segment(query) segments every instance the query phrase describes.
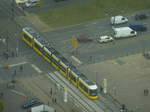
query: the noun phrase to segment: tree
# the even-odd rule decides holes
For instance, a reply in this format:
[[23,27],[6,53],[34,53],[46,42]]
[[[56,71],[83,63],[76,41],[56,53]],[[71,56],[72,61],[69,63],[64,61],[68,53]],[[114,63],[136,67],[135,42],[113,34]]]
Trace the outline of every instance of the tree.
[[4,105],[2,101],[0,101],[0,112],[3,112],[4,110]]

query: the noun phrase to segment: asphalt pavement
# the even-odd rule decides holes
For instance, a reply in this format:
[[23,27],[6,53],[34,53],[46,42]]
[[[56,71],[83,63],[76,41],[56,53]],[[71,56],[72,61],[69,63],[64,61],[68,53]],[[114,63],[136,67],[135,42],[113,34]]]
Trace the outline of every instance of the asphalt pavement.
[[[132,23],[144,24],[148,27],[148,31],[144,32],[138,32],[138,33],[137,37],[133,38],[129,38],[117,40],[111,43],[101,44],[96,41],[97,38],[102,35],[110,35],[113,33],[109,18],[101,19],[95,21],[77,25],[71,27],[63,28],[65,29],[60,29],[53,31],[44,32],[44,34],[47,40],[49,40],[52,45],[66,56],[70,57],[72,54],[72,52],[75,48],[71,45],[71,41],[72,39],[76,39],[79,35],[83,35],[87,36],[92,39],[93,39],[93,42],[87,42],[79,43],[79,46],[77,48],[77,52],[76,57],[81,61],[86,64],[88,61],[89,63],[89,57],[92,56],[93,60],[97,62],[108,59],[117,58],[115,57],[125,56],[129,54],[133,54],[139,52],[143,52],[150,49],[149,44],[149,40],[150,40],[149,36],[150,32],[149,28],[150,26],[150,20],[149,18],[145,20],[137,21],[134,20],[134,17],[135,13],[133,14],[128,16],[129,22],[128,24],[118,25],[114,27],[116,27],[127,26]],[[150,16],[149,13],[150,10],[141,11],[143,12]],[[137,12],[140,13],[142,12]]]
[[[52,69],[47,62],[46,62],[31,49],[22,42],[20,38],[21,31],[20,27],[17,26],[16,21],[13,21],[13,18],[17,18],[21,16],[25,16],[19,11],[18,13],[12,14],[12,10],[10,2],[8,0],[7,2],[3,0],[4,1],[0,3],[1,7],[0,11],[2,12],[0,15],[1,16],[0,21],[1,19],[1,38],[9,38],[8,44],[2,43],[1,46],[2,51],[1,52],[1,58],[3,63],[2,66],[6,64],[8,64],[16,62],[29,61],[39,67],[42,71],[46,71],[47,72]],[[121,40],[117,40],[113,43],[110,43],[101,45],[95,41],[90,43],[84,43],[80,44],[78,51],[78,52],[75,56],[85,64],[90,63],[88,62],[93,63],[101,61],[105,59],[111,59],[116,57],[125,56],[130,54],[148,50],[150,49],[149,44],[150,39],[149,36],[149,30],[146,32],[141,34],[141,33],[135,38],[130,38]],[[81,34],[87,35],[91,38],[95,40],[99,35],[110,34],[112,33],[111,27],[109,23],[109,19],[100,19],[102,20],[97,20],[93,22],[90,22],[67,28],[54,31],[44,32],[44,34],[46,37],[52,44],[55,47],[66,56],[70,58],[73,54],[71,53],[74,48],[71,44],[71,40],[73,37],[71,36],[77,36]],[[1,80],[8,80],[8,81],[13,78],[9,75],[14,74],[15,69],[13,67],[13,69],[6,71],[8,70],[1,70],[2,76]],[[26,74],[21,76],[29,76],[33,73],[36,72],[31,69]],[[9,55],[8,59],[2,54],[8,49],[9,51]],[[147,24],[147,25],[149,29],[149,19],[143,21],[139,21],[139,23],[143,22],[141,23]],[[129,17],[131,23],[133,20],[133,15],[132,15],[130,16]],[[19,56],[17,56],[17,48],[19,48]],[[92,60],[90,61],[89,62],[89,58],[92,54]],[[29,69],[28,68],[25,64],[25,69]],[[12,56],[12,52],[14,52],[14,57]],[[8,8],[4,7],[6,6],[10,7]],[[147,11],[147,14],[149,14],[149,11]],[[6,73],[8,75],[3,75]],[[16,60],[13,59],[16,58]]]

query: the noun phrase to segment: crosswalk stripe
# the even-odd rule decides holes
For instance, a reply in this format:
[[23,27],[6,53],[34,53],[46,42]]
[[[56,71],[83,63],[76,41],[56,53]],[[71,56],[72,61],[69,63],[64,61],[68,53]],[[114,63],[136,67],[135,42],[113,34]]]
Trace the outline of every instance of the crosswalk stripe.
[[13,67],[25,64],[28,62],[22,62],[20,63],[14,64],[10,64],[9,67]]
[[42,73],[42,72],[36,65],[32,64],[31,65],[38,73]]

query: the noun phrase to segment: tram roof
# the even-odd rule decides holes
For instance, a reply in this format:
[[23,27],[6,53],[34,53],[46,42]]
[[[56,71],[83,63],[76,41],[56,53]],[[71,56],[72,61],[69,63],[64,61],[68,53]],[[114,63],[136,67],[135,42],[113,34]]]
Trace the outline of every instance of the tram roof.
[[45,46],[48,50],[58,58],[65,64],[68,66],[69,65],[69,61],[63,56],[55,49],[54,48],[49,46]]
[[94,88],[96,87],[94,86],[95,84],[96,83],[89,81],[87,77],[82,73],[73,65],[64,57],[55,49],[52,47],[50,47],[50,43],[47,41],[42,37],[41,36],[41,35],[32,28],[30,27],[26,27],[22,29],[24,30],[23,31],[27,32],[28,33],[39,42],[44,46],[53,54],[62,61],[65,65],[69,66],[72,71],[77,74],[78,77],[79,75],[79,79],[80,78],[91,87]]
[[44,46],[49,45],[49,43],[45,40],[42,38],[36,38],[38,42],[39,42]]
[[36,32],[33,28],[29,27],[25,27],[24,29],[23,27],[23,30],[30,34],[33,38],[39,38],[40,37],[39,33]]
[[85,81],[89,79],[75,67],[76,66],[70,65],[70,68],[73,72],[79,76],[79,78],[80,78]]
[[49,45],[48,41],[47,41],[36,31],[32,28],[30,27],[24,27],[26,28],[22,29],[28,33],[40,43],[44,46]]

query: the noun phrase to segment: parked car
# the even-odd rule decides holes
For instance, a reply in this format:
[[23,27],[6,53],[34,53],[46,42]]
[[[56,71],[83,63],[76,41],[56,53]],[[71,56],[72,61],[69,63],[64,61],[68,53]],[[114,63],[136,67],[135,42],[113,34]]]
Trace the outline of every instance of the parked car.
[[127,17],[126,17],[119,15],[117,16],[111,17],[110,21],[112,25],[122,24],[128,22],[128,21]]
[[40,0],[28,0],[25,4],[26,7],[32,7],[37,5],[39,1]]
[[145,14],[136,14],[135,16],[135,20],[140,20],[147,19],[149,17]]
[[147,27],[145,25],[141,24],[133,24],[129,25],[130,28],[136,31],[147,31]]
[[150,59],[150,52],[147,52],[143,53],[143,55],[146,59]]
[[31,107],[36,106],[43,104],[44,103],[38,100],[40,99],[33,98],[32,99],[28,99],[22,103],[22,108],[27,109]]
[[77,37],[77,41],[80,42],[89,42],[94,41],[86,35],[80,35]]
[[104,35],[106,36],[101,36],[98,38],[98,42],[103,43],[110,42],[114,40],[112,36]]

